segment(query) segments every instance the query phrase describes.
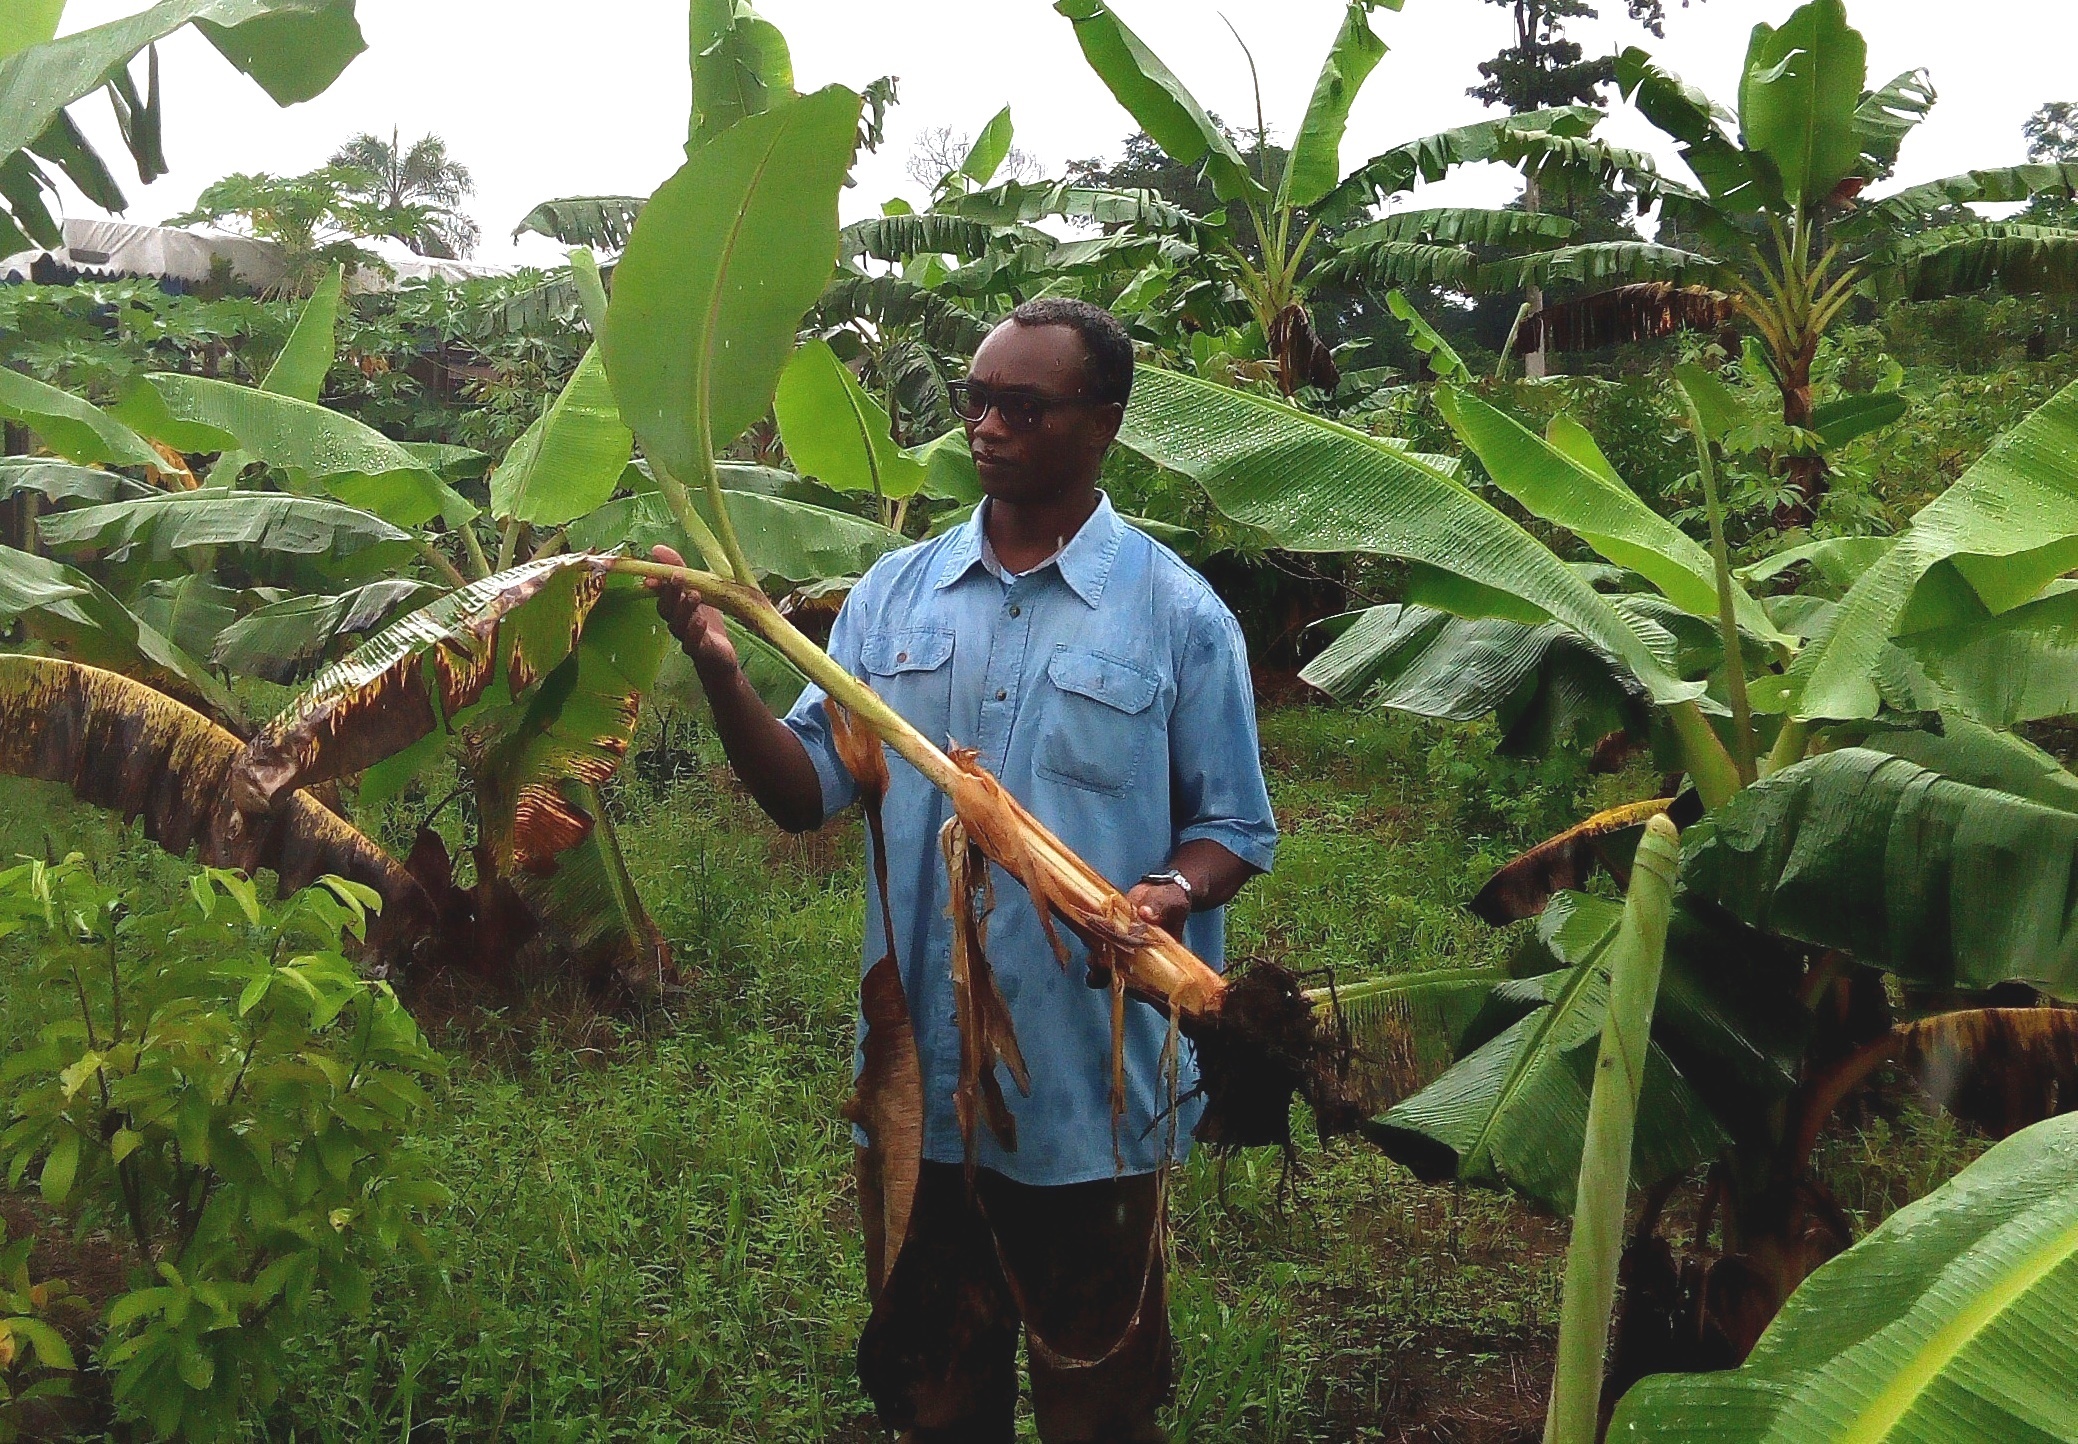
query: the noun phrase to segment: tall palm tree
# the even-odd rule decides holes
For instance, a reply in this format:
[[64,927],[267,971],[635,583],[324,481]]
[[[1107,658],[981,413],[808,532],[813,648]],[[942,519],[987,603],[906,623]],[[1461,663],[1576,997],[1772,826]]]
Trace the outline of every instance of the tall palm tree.
[[335,152],[330,164],[366,173],[370,181],[358,194],[375,205],[401,215],[416,210],[429,218],[422,224],[403,228],[393,236],[419,254],[440,259],[454,259],[471,254],[482,236],[478,224],[459,208],[476,190],[470,170],[450,158],[445,141],[436,134],[426,134],[406,150],[395,127],[388,142],[369,132],[356,136]]

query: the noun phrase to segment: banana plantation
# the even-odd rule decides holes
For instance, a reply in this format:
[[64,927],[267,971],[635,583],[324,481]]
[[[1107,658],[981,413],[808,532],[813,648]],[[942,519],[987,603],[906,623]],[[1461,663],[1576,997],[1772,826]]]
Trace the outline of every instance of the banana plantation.
[[[1465,76],[1486,118],[1377,145],[1382,90],[1438,65],[1416,21],[1501,33],[1474,0],[1330,0],[1229,12],[1251,112],[1220,117],[1147,40],[1164,0],[1018,0],[1077,64],[1058,92],[1128,138],[1118,161],[1032,155],[1043,117],[906,115],[917,77],[810,72],[799,5],[691,0],[679,166],[646,194],[544,198],[512,234],[562,257],[545,268],[467,267],[469,175],[436,145],[368,136],[303,177],[241,172],[205,190],[194,214],[278,258],[268,280],[123,267],[79,238],[175,171],[194,56],[272,114],[385,65],[370,1],[161,0],[145,9],[0,0],[0,258],[0,363],[0,1438],[459,1440],[2078,1441],[2078,108],[2053,99],[1960,174],[1920,180],[1943,48],[1894,78],[1870,69],[1901,31],[1878,0],[1633,0],[1605,25],[1579,0],[1499,0],[1515,44]],[[1120,1317],[1084,1328],[1115,1262],[1075,1231],[1078,1193],[1139,1183],[1151,1218],[1124,1248]],[[1304,109],[1278,116],[1250,40],[1281,25],[1326,42]],[[1666,35],[1735,12],[1746,47],[1711,91],[1674,72]],[[1017,528],[1071,474],[1102,489],[1027,558]],[[1070,630],[1005,672],[1010,622],[1046,598]],[[963,1401],[984,1276],[999,1345],[983,1408]],[[1057,343],[1080,390],[1014,369]],[[912,133],[909,198],[870,199]],[[1263,794],[1260,842],[1212,798]],[[1134,806],[1175,821],[1141,858]],[[993,620],[947,620],[978,586]]]

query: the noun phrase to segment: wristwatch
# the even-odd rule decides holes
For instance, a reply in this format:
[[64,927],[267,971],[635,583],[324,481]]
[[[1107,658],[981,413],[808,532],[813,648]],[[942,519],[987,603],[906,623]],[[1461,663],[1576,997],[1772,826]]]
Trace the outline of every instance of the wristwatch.
[[1175,886],[1183,892],[1190,908],[1195,911],[1197,897],[1195,890],[1187,877],[1179,871],[1171,870],[1148,873],[1139,879],[1140,884],[1163,884]]

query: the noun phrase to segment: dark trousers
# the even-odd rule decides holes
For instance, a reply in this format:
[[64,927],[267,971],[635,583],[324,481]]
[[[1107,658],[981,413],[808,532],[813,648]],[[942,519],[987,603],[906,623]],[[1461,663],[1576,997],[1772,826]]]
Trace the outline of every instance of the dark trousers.
[[1157,1417],[1174,1386],[1164,1256],[1158,1233],[1161,1190],[1154,1174],[1054,1187],[1032,1187],[981,1169],[971,1196],[960,1166],[925,1162],[921,1168],[907,1239],[859,1343],[860,1375],[885,1424],[916,1444],[1007,1444],[1014,1439],[1018,1333],[1026,1336],[1032,1399],[1040,1436],[1048,1444],[1160,1444],[1168,1438]]

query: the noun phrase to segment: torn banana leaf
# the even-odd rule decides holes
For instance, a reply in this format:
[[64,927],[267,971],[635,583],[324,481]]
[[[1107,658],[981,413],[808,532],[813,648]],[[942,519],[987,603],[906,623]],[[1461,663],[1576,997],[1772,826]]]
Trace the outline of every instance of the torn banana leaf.
[[0,771],[66,784],[83,801],[141,819],[146,836],[179,857],[191,851],[207,865],[275,871],[285,893],[329,872],[366,884],[384,898],[384,910],[372,941],[406,947],[425,906],[418,887],[383,850],[319,803],[299,795],[265,818],[247,818],[233,807],[225,778],[243,748],[238,739],[206,717],[142,683],[99,669],[57,659],[0,655]]
[[[469,770],[477,779],[485,839],[500,870],[547,875],[561,866],[563,853],[583,842],[593,829],[596,810],[571,794],[570,782],[590,796],[618,771],[638,723],[642,696],[653,687],[668,635],[651,596],[631,579],[621,578],[576,616],[582,632],[570,654],[513,700],[516,705],[487,708],[478,722],[461,728]],[[560,618],[561,597],[548,590],[506,623],[506,634],[538,624],[543,615]]]
[[512,699],[569,658],[589,612],[604,590],[607,563],[596,557],[567,554],[529,562],[456,590],[406,617],[318,675],[307,692],[252,739],[230,778],[241,810],[264,813],[285,793],[361,771],[447,724],[481,697],[496,675],[502,674]]
[[669,953],[632,887],[612,836],[601,837],[598,792],[624,761],[645,692],[652,688],[668,637],[653,600],[632,577],[609,581],[601,558],[564,555],[525,564],[443,597],[406,617],[318,676],[304,698],[257,734],[229,780],[240,806],[255,812],[278,806],[285,793],[413,753],[413,746],[451,733],[475,787],[486,865],[511,882],[540,922],[589,973],[609,972],[639,994],[653,994],[671,975]]

